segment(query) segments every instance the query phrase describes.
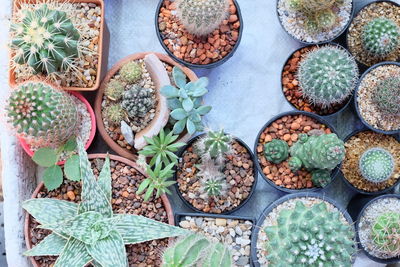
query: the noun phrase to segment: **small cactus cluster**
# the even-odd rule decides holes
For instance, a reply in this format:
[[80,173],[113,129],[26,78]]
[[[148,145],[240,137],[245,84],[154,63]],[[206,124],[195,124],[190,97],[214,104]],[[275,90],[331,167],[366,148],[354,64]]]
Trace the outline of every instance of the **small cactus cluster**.
[[107,120],[108,121],[114,125],[120,125],[121,121],[123,120],[125,116],[125,112],[121,105],[119,104],[110,104],[109,106],[105,107],[104,111],[104,115]]
[[32,69],[34,73],[41,73],[48,74],[69,71],[73,66],[75,59],[79,58],[80,52],[80,35],[78,31],[74,26],[70,19],[64,11],[49,9],[46,4],[41,4],[39,9],[25,10],[20,13],[24,16],[18,19],[18,22],[12,25],[11,30],[12,34],[11,47],[13,54],[12,61],[17,65],[22,65],[26,64]]
[[226,19],[228,15],[229,5],[229,0],[176,0],[176,6],[177,16],[188,32],[194,35],[199,36],[203,36],[209,34],[220,26],[224,19]]
[[372,19],[372,20],[364,26],[362,33],[362,40],[363,48],[371,55],[375,57],[385,57],[398,49],[400,44],[400,27],[393,20],[383,17]]
[[355,87],[358,77],[358,68],[355,60],[345,49],[338,47],[328,45],[315,49],[307,54],[305,58],[301,62],[297,74],[300,86],[300,89],[305,98],[315,105],[327,108],[335,104],[341,104],[350,97]]
[[107,84],[104,93],[110,100],[117,101],[121,99],[122,98],[125,91],[125,84],[121,81],[117,79],[111,79]]
[[328,185],[331,181],[331,175],[330,171],[324,170],[316,170],[312,172],[312,177],[311,179],[314,185],[318,187],[322,187],[322,188]]
[[359,167],[362,177],[368,181],[374,183],[381,183],[387,181],[392,175],[394,171],[395,165],[394,158],[390,152],[382,148],[375,147],[369,149],[363,153],[359,161]]
[[289,147],[287,143],[285,141],[277,139],[273,139],[272,141],[265,144],[264,147],[264,154],[267,160],[276,164],[280,163],[288,158],[288,153]]
[[329,211],[325,202],[314,204],[310,207],[305,206],[303,202],[297,201],[294,208],[282,210],[279,212],[276,226],[269,226],[264,229],[267,236],[265,247],[268,253],[267,258],[269,266],[351,266],[354,254],[356,253],[356,244],[354,240],[354,230],[351,225],[342,221],[340,211]]
[[119,71],[120,77],[121,75],[122,80],[129,84],[132,84],[137,82],[142,76],[143,71],[141,65],[138,63],[134,61],[132,61],[122,66],[122,67]]
[[148,88],[143,88],[134,84],[129,90],[125,91],[123,97],[122,106],[126,111],[130,118],[145,117],[148,112],[155,107],[155,101],[153,92],[152,94],[152,89]]
[[374,104],[378,107],[379,111],[386,115],[393,116],[400,116],[400,77],[399,76],[395,77],[389,77],[381,81],[373,91],[373,98]]
[[377,218],[372,228],[372,238],[375,245],[374,250],[384,253],[391,258],[400,256],[400,213],[394,212],[389,212],[381,215]]
[[54,147],[62,144],[75,134],[79,123],[79,115],[74,101],[70,95],[47,84],[38,82],[28,82],[21,85],[15,90],[13,90],[7,104],[6,109],[8,120],[19,136],[26,140],[28,144],[40,147],[45,147],[50,146]]

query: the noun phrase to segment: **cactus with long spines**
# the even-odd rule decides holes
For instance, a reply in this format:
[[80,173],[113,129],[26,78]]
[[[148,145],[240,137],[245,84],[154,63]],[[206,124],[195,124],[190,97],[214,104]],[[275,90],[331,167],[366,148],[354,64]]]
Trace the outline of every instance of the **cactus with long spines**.
[[278,164],[287,159],[288,157],[288,153],[289,147],[287,143],[285,141],[277,139],[273,139],[272,141],[265,144],[264,147],[264,155],[267,160],[273,163]]
[[400,213],[396,212],[389,212],[381,215],[377,218],[372,227],[372,237],[374,245],[372,248],[375,251],[387,254],[391,258],[400,256]]
[[391,76],[384,79],[380,82],[378,84],[373,90],[372,97],[373,101],[376,105],[378,107],[379,111],[386,115],[393,116],[400,116],[400,76]]
[[381,183],[387,181],[393,174],[395,166],[394,156],[388,151],[382,148],[375,147],[370,149],[369,149],[363,153],[359,161],[359,167],[362,177],[368,181],[374,183]]

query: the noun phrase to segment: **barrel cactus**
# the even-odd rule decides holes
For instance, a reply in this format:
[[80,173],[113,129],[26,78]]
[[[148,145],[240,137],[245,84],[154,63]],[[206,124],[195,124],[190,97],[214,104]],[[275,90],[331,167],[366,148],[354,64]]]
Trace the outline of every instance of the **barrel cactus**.
[[71,20],[65,12],[58,10],[53,10],[48,8],[47,4],[41,4],[38,9],[31,9],[16,13],[23,17],[15,19],[17,22],[11,26],[12,37],[11,42],[11,47],[13,51],[13,55],[12,59],[15,64],[20,65],[26,64],[32,69],[34,73],[40,73],[49,74],[57,72],[65,72],[70,70],[73,63],[80,56],[80,35],[78,31],[74,26]]
[[400,256],[400,213],[394,212],[389,212],[381,215],[377,218],[372,228],[372,236],[375,247],[373,249],[377,251],[385,253],[389,257],[396,257]]
[[264,230],[267,236],[265,247],[268,253],[266,257],[268,261],[268,266],[352,266],[352,261],[353,257],[356,252],[356,244],[354,240],[354,230],[351,224],[344,222],[341,218],[342,216],[339,211],[328,209],[325,202],[314,204],[311,207],[305,206],[303,202],[297,201],[293,208],[279,211],[277,221],[277,225],[266,227]]
[[19,136],[26,140],[27,143],[34,146],[45,147],[50,146],[54,147],[60,145],[66,141],[76,133],[79,122],[78,112],[73,99],[68,93],[57,89],[47,84],[39,82],[28,82],[20,85],[17,89],[12,91],[6,107],[7,115],[9,123],[13,126]]
[[216,29],[222,24],[223,20],[227,18],[228,14],[229,6],[229,0],[176,0],[176,6],[177,16],[184,26],[186,30],[190,33],[198,36],[202,36],[206,35],[210,33]]
[[128,113],[129,117],[134,118],[141,117],[145,117],[148,112],[155,107],[155,99],[154,94],[150,88],[143,88],[134,84],[129,90],[124,93],[123,97],[122,106]]
[[373,91],[373,100],[377,107],[378,107],[379,111],[386,115],[393,116],[400,116],[400,77],[399,76],[395,77],[389,77],[381,81]]
[[387,181],[392,175],[394,171],[395,163],[392,154],[388,151],[382,148],[374,147],[364,152],[361,157],[359,161],[359,168],[362,176],[368,181],[374,183],[379,183]]
[[273,163],[278,164],[287,159],[288,157],[288,153],[289,147],[287,143],[285,141],[277,139],[273,139],[272,141],[265,144],[264,147],[264,155],[268,161],[272,162]]
[[114,125],[120,125],[121,121],[123,120],[125,115],[125,111],[124,110],[120,104],[111,104],[104,109],[104,116],[107,120],[109,122]]
[[362,33],[362,42],[364,49],[368,52],[373,56],[380,57],[384,57],[398,49],[400,44],[400,29],[398,25],[392,20],[384,17],[380,17],[372,20],[364,26]]
[[355,87],[358,77],[358,68],[355,59],[343,48],[328,45],[313,50],[307,54],[305,58],[301,62],[297,74],[300,86],[300,89],[304,97],[317,106],[329,107],[335,104],[340,104],[350,97]]
[[107,84],[104,93],[110,100],[117,101],[121,99],[125,91],[125,84],[121,81],[116,79],[111,79]]
[[128,83],[131,84],[138,82],[142,76],[143,71],[141,65],[138,63],[134,61],[131,61],[124,65],[123,65],[119,71],[119,73],[122,79],[123,80]]

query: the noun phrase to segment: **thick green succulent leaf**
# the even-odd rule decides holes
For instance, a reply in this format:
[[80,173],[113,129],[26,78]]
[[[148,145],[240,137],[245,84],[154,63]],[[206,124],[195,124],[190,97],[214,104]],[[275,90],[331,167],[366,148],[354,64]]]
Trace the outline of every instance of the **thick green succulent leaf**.
[[176,109],[171,112],[170,115],[173,119],[177,120],[181,120],[187,117],[188,115],[188,113],[184,110],[186,109],[181,108],[180,109]]
[[181,100],[180,102],[178,98],[174,98],[170,99],[167,99],[167,103],[169,108],[172,110],[179,109],[177,108],[182,108],[182,105]]
[[185,119],[177,121],[174,125],[173,130],[175,134],[179,134],[182,133],[185,128],[187,119],[185,117]]
[[212,107],[210,106],[202,106],[198,108],[196,109],[198,110],[196,110],[198,114],[203,116],[204,115],[205,115],[211,111]]
[[184,229],[163,223],[152,220],[142,216],[133,215],[125,214],[116,214],[115,216],[119,218],[115,225],[115,229],[120,233],[126,245],[127,244],[135,244],[140,243],[151,240],[172,237],[189,234],[190,232]]
[[64,248],[63,251],[58,258],[54,266],[52,267],[83,267],[87,264],[92,260],[92,258],[85,248],[85,244],[76,239],[72,238],[70,238]]
[[111,231],[109,236],[105,238],[100,240],[94,244],[90,245],[85,245],[87,250],[97,263],[104,267],[124,267],[128,266],[127,257],[124,242],[120,234],[116,231]]
[[100,187],[105,194],[109,202],[111,202],[112,194],[111,177],[110,160],[109,156],[107,156],[103,165],[103,167],[100,173],[97,181]]
[[188,133],[191,135],[193,135],[196,131],[197,129],[195,123],[194,124],[191,120],[187,120],[186,126],[187,128]]
[[186,112],[190,112],[193,109],[194,105],[193,101],[189,98],[185,99],[184,99],[182,103],[182,105],[184,109]]
[[22,207],[31,215],[41,224],[53,224],[62,222],[66,220],[66,218],[72,218],[76,216],[78,209],[78,205],[75,203],[62,200],[47,198],[41,199],[30,199],[23,202]]
[[166,97],[167,98],[171,98],[178,97],[179,93],[178,89],[171,85],[167,85],[163,87],[162,87],[160,91],[162,95]]
[[184,88],[186,84],[186,76],[183,72],[179,67],[174,67],[173,70],[173,76],[175,84],[180,88]]
[[56,256],[60,255],[68,241],[68,240],[54,233],[52,233],[46,237],[38,244],[31,249],[23,253],[24,256]]
[[49,191],[53,190],[57,188],[62,184],[63,180],[63,175],[61,167],[57,165],[53,165],[50,167],[46,168],[44,172],[43,171],[43,176],[42,178],[45,186],[48,190]]
[[51,167],[51,166],[56,164],[58,159],[58,156],[55,150],[50,148],[39,148],[35,153],[32,158],[33,161],[40,166],[45,167]]

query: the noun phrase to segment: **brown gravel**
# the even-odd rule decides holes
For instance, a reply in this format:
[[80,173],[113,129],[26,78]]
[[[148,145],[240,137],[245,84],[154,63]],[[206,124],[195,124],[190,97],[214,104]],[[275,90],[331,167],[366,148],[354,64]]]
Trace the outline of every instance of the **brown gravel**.
[[160,32],[163,42],[176,57],[190,63],[204,65],[219,61],[230,53],[238,40],[240,24],[237,13],[236,7],[232,1],[230,1],[229,18],[223,21],[222,25],[207,36],[198,37],[188,33],[175,15],[172,14],[175,12],[175,5],[173,1],[165,0],[160,10],[159,18],[158,20]]
[[379,17],[385,17],[391,19],[397,23],[400,28],[400,7],[396,7],[394,4],[386,2],[380,2],[378,3],[373,3],[362,9],[354,18],[349,28],[347,36],[348,42],[348,49],[357,60],[365,65],[370,66],[383,61],[396,61],[400,59],[400,45],[398,50],[394,52],[383,58],[379,58],[373,57],[363,49],[361,33],[365,25],[372,20]]
[[207,213],[220,213],[229,211],[239,206],[250,194],[255,179],[254,175],[255,171],[252,159],[246,148],[238,143],[236,140],[232,143],[233,154],[226,156],[226,161],[225,168],[223,171],[226,176],[227,181],[230,186],[228,190],[227,194],[217,197],[214,201],[211,197],[209,201],[205,201],[199,197],[200,193],[199,191],[200,185],[199,178],[195,175],[199,170],[194,166],[200,162],[199,156],[193,152],[193,146],[189,146],[187,150],[183,154],[178,164],[177,173],[177,181],[179,189],[182,195],[191,205],[200,210]]
[[296,142],[300,133],[307,133],[312,130],[323,130],[326,134],[331,133],[331,129],[327,128],[327,126],[318,122],[314,119],[310,117],[302,115],[292,115],[288,116],[285,116],[275,121],[262,132],[258,141],[257,152],[257,156],[264,175],[278,186],[290,189],[296,189],[313,188],[313,184],[311,180],[311,173],[303,169],[293,174],[288,165],[288,159],[278,164],[270,163],[264,156],[264,145],[274,139],[280,139],[286,141],[290,147]]
[[[123,213],[140,215],[166,223],[168,222],[167,214],[160,198],[156,199],[152,198],[147,202],[143,202],[142,197],[135,194],[137,189],[144,177],[133,168],[120,162],[111,160],[112,184],[112,204],[114,213]],[[160,266],[161,262],[160,253],[168,244],[168,239],[150,241],[139,244],[126,246],[129,266],[135,267]],[[65,179],[63,185],[58,189],[49,192],[45,189],[38,194],[38,198],[48,198],[46,197],[68,200],[76,203],[80,203],[81,184],[78,182],[72,182]],[[31,240],[34,245],[44,239],[51,231],[35,228],[38,224],[35,220],[31,220]],[[34,257],[42,267],[52,266],[58,257]],[[103,160],[97,159],[91,161],[96,177],[98,176]],[[96,165],[100,165],[97,169]]]
[[[342,171],[346,180],[347,179],[355,188],[368,192],[375,192],[383,190],[395,184],[400,177],[400,144],[394,137],[369,131],[364,131],[353,136],[345,143],[346,155],[342,165]],[[366,181],[361,175],[359,169],[359,159],[365,151],[373,147],[381,147],[391,152],[396,162],[393,176],[386,182],[377,184]]]

